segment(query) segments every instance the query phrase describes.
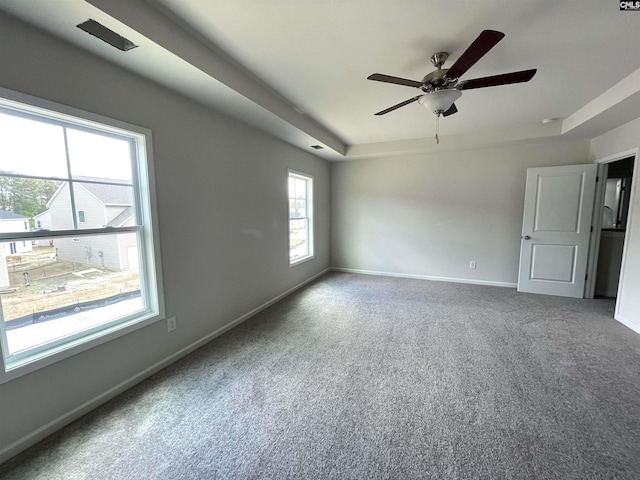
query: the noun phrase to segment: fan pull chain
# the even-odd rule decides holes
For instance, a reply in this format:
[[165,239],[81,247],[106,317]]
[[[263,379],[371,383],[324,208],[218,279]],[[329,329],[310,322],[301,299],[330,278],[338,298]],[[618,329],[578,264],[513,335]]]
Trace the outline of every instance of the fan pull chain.
[[435,136],[436,144],[439,144],[439,120],[440,116],[438,113],[436,116],[436,131]]

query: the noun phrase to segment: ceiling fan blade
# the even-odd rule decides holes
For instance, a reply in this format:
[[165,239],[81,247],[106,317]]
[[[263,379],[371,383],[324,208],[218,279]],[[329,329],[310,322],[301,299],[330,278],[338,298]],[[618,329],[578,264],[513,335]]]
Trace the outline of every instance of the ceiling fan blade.
[[419,88],[423,86],[423,83],[418,81],[391,76],[378,73],[371,74],[367,79],[377,81],[395,84],[413,87]]
[[537,69],[528,70],[492,76],[479,78],[461,82],[458,86],[458,89],[465,90],[510,84],[527,82],[533,78],[537,71]]
[[454,104],[456,103],[452,104],[450,108],[444,112],[442,114],[443,117],[446,117],[453,114],[457,113],[458,111],[456,105]]
[[395,110],[418,100],[422,95],[417,96],[403,102],[376,113],[375,115],[380,116]]
[[452,79],[460,77],[480,59],[494,47],[505,35],[501,32],[490,30],[484,30],[459,58],[448,71],[446,76]]

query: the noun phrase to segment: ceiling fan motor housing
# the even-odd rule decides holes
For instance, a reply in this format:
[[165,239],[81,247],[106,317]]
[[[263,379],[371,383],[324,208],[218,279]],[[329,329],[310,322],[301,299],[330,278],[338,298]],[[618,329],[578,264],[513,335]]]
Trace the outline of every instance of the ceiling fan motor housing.
[[438,69],[426,75],[423,79],[423,84],[422,91],[428,92],[443,88],[449,88],[451,85],[451,81],[445,77],[449,69]]

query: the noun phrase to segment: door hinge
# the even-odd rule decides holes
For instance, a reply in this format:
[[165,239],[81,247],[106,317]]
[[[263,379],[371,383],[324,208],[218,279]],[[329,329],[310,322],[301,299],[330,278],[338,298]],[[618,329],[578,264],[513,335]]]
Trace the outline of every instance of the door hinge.
[[596,184],[599,180],[599,176],[596,176]]
[[585,282],[588,278],[588,274],[585,274]]
[[593,226],[590,227],[590,232],[593,232]]

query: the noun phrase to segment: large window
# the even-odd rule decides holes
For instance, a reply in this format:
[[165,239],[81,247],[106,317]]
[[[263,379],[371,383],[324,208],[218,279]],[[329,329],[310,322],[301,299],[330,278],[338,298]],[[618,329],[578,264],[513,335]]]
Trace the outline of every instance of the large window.
[[150,155],[150,132],[145,129],[12,92],[0,88],[0,338],[1,358],[0,383],[108,340],[159,319],[164,314],[161,290],[161,282]]
[[288,177],[289,217],[289,238],[290,264],[292,265],[313,257],[313,207],[312,203],[313,195],[313,178],[309,176],[289,170]]

